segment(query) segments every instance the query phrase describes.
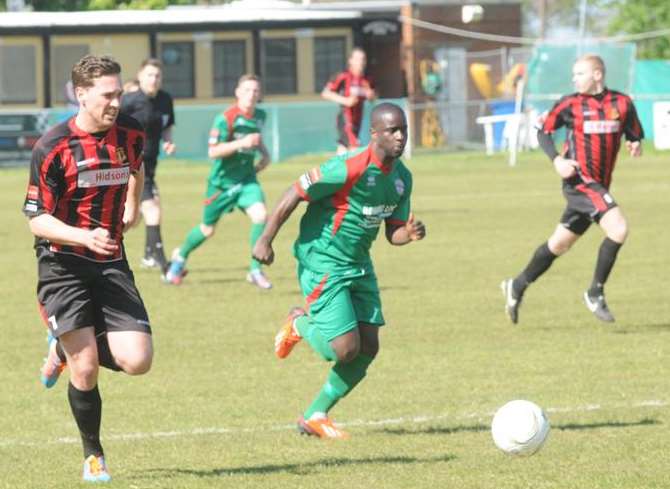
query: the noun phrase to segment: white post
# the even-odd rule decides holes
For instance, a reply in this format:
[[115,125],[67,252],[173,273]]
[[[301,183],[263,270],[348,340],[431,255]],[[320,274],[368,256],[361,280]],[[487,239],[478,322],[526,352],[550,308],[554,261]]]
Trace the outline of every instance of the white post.
[[517,83],[516,88],[515,101],[514,118],[507,123],[512,123],[511,128],[510,126],[511,132],[509,142],[509,149],[510,151],[509,166],[515,166],[517,161],[517,156],[519,145],[519,137],[521,126],[521,119],[523,116],[522,110],[523,94],[525,86],[525,79],[521,78]]

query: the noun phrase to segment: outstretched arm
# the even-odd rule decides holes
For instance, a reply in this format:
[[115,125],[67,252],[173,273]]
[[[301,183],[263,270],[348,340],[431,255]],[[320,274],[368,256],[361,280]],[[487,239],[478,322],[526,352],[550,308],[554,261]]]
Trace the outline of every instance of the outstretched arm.
[[302,199],[293,185],[284,194],[268,219],[263,233],[259,238],[254,246],[252,254],[255,259],[264,264],[271,265],[274,259],[274,252],[272,248],[272,243],[282,225],[288,219]]
[[413,214],[410,214],[408,221],[403,224],[399,224],[387,223],[385,230],[387,240],[394,245],[399,246],[407,244],[413,241],[417,241],[425,238],[426,234],[425,225],[420,220],[416,221]]

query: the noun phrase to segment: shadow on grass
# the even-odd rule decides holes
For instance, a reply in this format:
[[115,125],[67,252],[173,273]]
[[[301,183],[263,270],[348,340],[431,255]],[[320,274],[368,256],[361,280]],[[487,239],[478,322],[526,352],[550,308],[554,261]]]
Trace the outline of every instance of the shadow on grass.
[[670,333],[670,323],[667,322],[663,323],[654,323],[637,325],[629,328],[615,329],[612,332],[615,334],[634,334],[655,333],[657,332]]
[[571,423],[555,425],[552,425],[552,429],[563,431],[599,429],[604,428],[604,429],[615,428],[625,428],[639,426],[658,425],[663,424],[657,420],[648,418],[645,418],[638,421],[626,422],[609,421],[605,422],[585,423],[581,424],[577,423]]
[[148,478],[153,479],[157,476],[171,478],[181,475],[201,477],[216,477],[238,475],[260,475],[284,472],[297,475],[305,475],[319,472],[325,468],[336,468],[360,465],[397,464],[437,463],[453,461],[457,457],[446,454],[438,456],[421,458],[400,456],[353,458],[330,458],[297,464],[269,464],[243,467],[219,468],[202,470],[194,469],[165,468],[145,470],[133,478]]
[[[394,435],[448,435],[466,432],[486,432],[490,431],[490,425],[477,424],[475,425],[464,425],[448,427],[439,427],[431,426],[418,429],[394,428],[384,428],[378,431],[385,434]],[[663,424],[656,419],[645,418],[638,421],[625,422],[611,421],[584,423],[551,424],[551,429],[563,431],[601,429],[634,427],[637,426],[658,425]]]

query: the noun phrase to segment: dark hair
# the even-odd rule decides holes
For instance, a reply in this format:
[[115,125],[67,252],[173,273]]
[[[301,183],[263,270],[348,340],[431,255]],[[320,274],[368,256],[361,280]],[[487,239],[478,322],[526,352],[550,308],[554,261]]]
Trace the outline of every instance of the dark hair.
[[159,69],[162,70],[162,64],[160,60],[156,58],[147,58],[142,62],[140,66],[140,70],[141,70],[147,66],[151,66]]
[[120,74],[121,68],[119,64],[110,56],[104,56],[86,55],[79,60],[74,66],[71,73],[71,77],[74,88],[79,87],[89,87],[94,84],[94,80],[103,76]]

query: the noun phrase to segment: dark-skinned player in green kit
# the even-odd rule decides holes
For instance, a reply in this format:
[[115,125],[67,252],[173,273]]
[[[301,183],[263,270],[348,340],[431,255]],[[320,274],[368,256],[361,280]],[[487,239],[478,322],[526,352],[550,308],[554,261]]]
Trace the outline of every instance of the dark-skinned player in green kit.
[[320,392],[298,421],[298,428],[301,433],[328,439],[346,439],[349,435],[337,427],[328,416],[329,411],[362,380],[379,350],[379,327],[384,325],[379,289],[369,251],[383,221],[387,240],[394,245],[403,245],[423,239],[426,233],[424,224],[414,219],[410,211],[412,175],[399,158],[407,142],[407,123],[402,108],[390,103],[382,103],[373,110],[371,118],[371,141],[369,146],[336,157],[302,175],[285,193],[269,218],[266,228],[254,247],[253,256],[262,263],[271,264],[274,258],[272,243],[280,228],[303,199],[309,203],[300,223],[300,232],[294,246],[294,254],[298,262],[298,279],[308,310],[294,307],[275,339],[275,353],[280,358],[286,358],[296,344],[304,338],[321,357],[334,363]]

